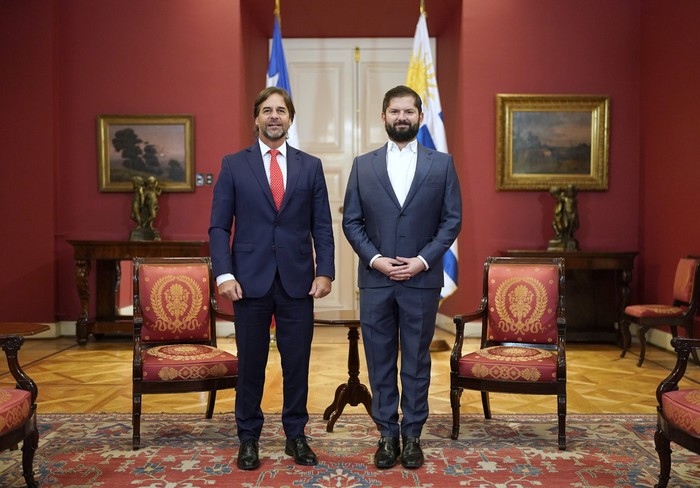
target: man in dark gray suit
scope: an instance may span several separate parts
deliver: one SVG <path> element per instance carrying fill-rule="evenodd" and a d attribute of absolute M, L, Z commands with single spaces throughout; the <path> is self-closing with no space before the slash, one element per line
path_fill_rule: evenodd
<path fill-rule="evenodd" d="M 343 231 L 359 258 L 360 319 L 372 396 L 372 416 L 382 432 L 374 459 L 377 468 L 390 468 L 396 464 L 401 453 L 399 434 L 403 439 L 402 465 L 407 468 L 419 468 L 424 460 L 420 442 L 422 428 L 428 416 L 428 393 L 431 363 L 429 348 L 434 332 L 440 292 L 443 285 L 443 256 L 457 237 L 461 227 L 461 196 L 458 179 L 451 156 L 425 147 L 415 140 L 423 118 L 421 97 L 409 87 L 398 86 L 385 93 L 381 116 L 389 137 L 389 144 L 355 159 L 348 182 L 344 204 Z M 401 409 L 403 416 L 399 424 L 398 352 L 401 344 Z"/>

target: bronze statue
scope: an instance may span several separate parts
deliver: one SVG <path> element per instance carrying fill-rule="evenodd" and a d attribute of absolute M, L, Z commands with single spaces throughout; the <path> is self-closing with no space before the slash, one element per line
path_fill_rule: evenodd
<path fill-rule="evenodd" d="M 154 176 L 147 177 L 145 181 L 139 176 L 133 176 L 132 181 L 133 189 L 134 193 L 131 206 L 131 217 L 136 223 L 136 228 L 130 232 L 130 240 L 134 241 L 153 240 L 160 240 L 160 236 L 158 231 L 153 225 L 159 209 L 158 198 L 162 192 L 159 182 Z"/>
<path fill-rule="evenodd" d="M 571 251 L 579 251 L 579 244 L 573 235 L 579 227 L 579 221 L 577 203 L 577 195 L 578 191 L 576 187 L 570 184 L 564 187 L 551 187 L 550 194 L 556 198 L 553 221 L 552 225 L 555 232 L 555 238 L 549 241 L 548 250 Z"/>

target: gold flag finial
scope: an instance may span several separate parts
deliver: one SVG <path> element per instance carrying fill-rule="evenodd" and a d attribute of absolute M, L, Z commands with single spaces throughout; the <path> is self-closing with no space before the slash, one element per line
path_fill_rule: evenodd
<path fill-rule="evenodd" d="M 420 14 L 426 16 L 427 19 L 427 14 L 425 8 L 424 0 L 420 0 L 420 6 L 419 11 L 420 9 Z"/>
<path fill-rule="evenodd" d="M 275 4 L 274 15 L 277 17 L 280 28 L 281 30 L 281 21 L 280 4 L 280 0 L 275 0 Z"/>

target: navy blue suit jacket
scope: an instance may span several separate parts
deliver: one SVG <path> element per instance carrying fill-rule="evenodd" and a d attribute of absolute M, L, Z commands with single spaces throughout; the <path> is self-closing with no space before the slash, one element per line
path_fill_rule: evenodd
<path fill-rule="evenodd" d="M 458 235 L 461 228 L 461 194 L 458 179 L 451 156 L 418 144 L 416 170 L 412 183 L 403 206 L 399 204 L 388 175 L 386 159 L 387 145 L 355 159 L 349 179 L 344 202 L 343 231 L 359 258 L 358 283 L 360 288 L 388 286 L 396 284 L 381 272 L 369 267 L 370 260 L 377 254 L 390 258 L 423 256 L 430 268 L 401 284 L 417 288 L 441 288 L 444 282 L 443 273 L 443 257 Z"/>
<path fill-rule="evenodd" d="M 279 214 L 276 210 L 257 140 L 252 146 L 223 158 L 221 170 L 215 185 L 209 233 L 214 276 L 231 272 L 241 285 L 244 297 L 259 298 L 269 291 L 277 271 L 286 293 L 295 298 L 302 298 L 308 295 L 315 276 L 327 276 L 334 280 L 334 242 L 327 189 L 320 159 L 291 147 L 287 146 L 287 182 L 284 199 Z"/>

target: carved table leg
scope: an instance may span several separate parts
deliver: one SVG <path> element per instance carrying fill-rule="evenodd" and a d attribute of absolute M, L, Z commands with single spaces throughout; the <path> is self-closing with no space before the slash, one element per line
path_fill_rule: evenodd
<path fill-rule="evenodd" d="M 78 294 L 80 299 L 81 309 L 79 317 L 76 323 L 76 337 L 78 345 L 86 345 L 89 333 L 88 326 L 89 305 L 90 293 L 88 279 L 91 268 L 91 263 L 89 260 L 75 259 L 76 270 L 75 281 Z"/>
<path fill-rule="evenodd" d="M 359 354 L 358 350 L 359 334 L 359 324 L 348 324 L 348 339 L 349 343 L 348 362 L 348 369 L 349 377 L 347 383 L 341 385 L 337 388 L 333 403 L 325 410 L 323 418 L 329 420 L 327 424 L 327 432 L 332 432 L 335 423 L 343 412 L 344 408 L 348 403 L 352 406 L 356 406 L 362 403 L 371 417 L 371 394 L 365 385 L 361 384 L 359 377 Z"/>

